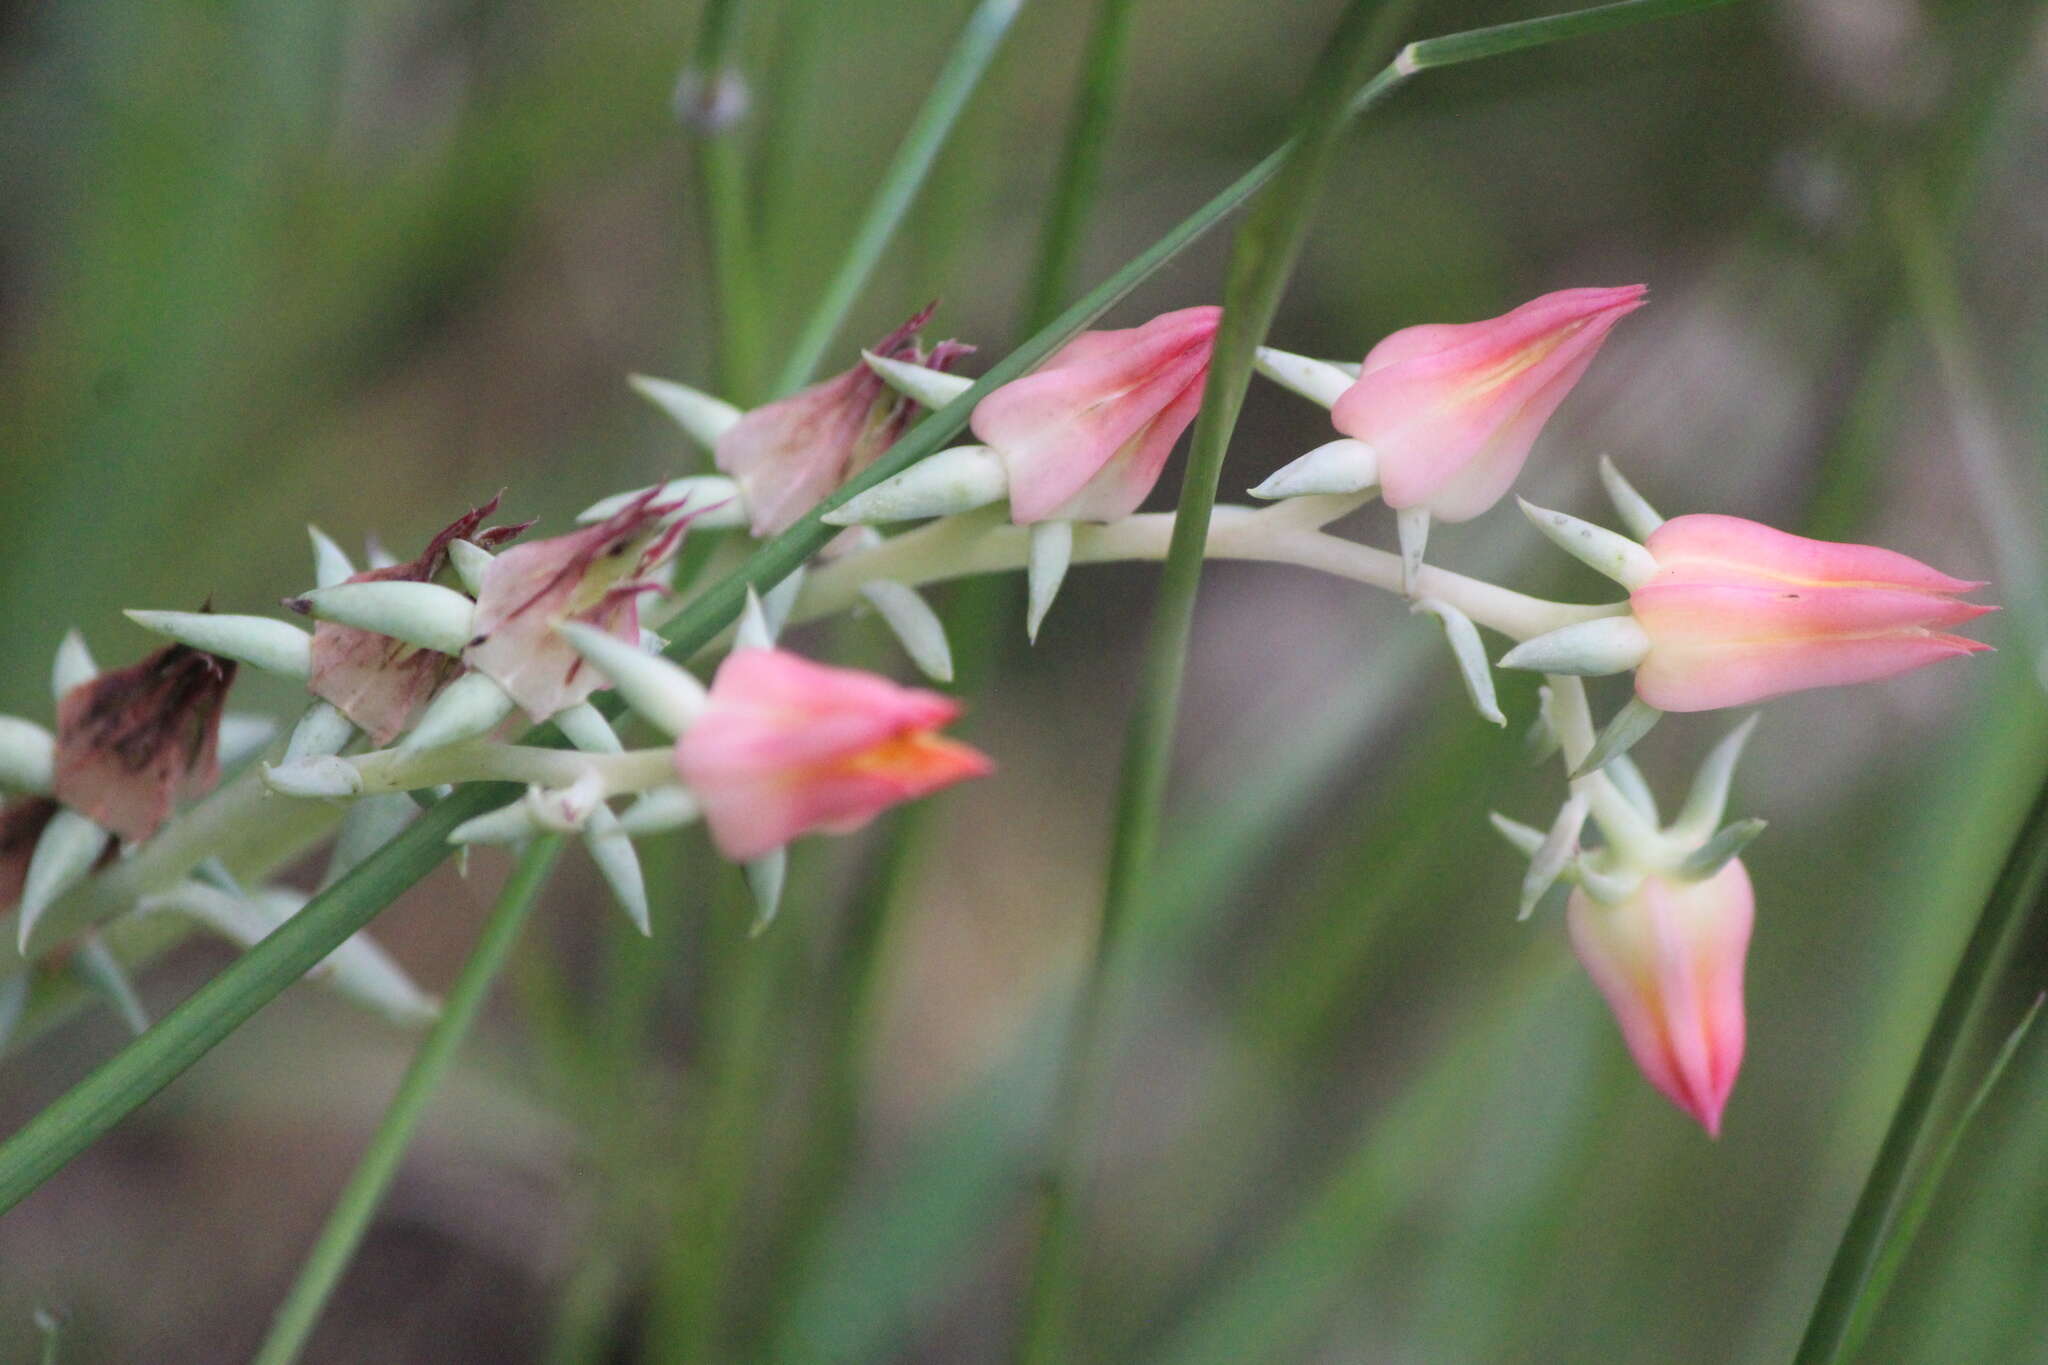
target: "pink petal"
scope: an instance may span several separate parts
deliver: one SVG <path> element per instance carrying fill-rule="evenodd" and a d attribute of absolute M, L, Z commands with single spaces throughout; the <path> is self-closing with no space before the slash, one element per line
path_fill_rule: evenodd
<path fill-rule="evenodd" d="M 1383 497 L 1394 508 L 1427 506 L 1440 520 L 1465 520 L 1487 509 L 1512 484 L 1543 425 L 1579 379 L 1615 323 L 1643 302 L 1643 286 L 1556 291 L 1492 320 L 1460 325 L 1431 324 L 1402 330 L 1383 340 L 1366 358 L 1359 378 L 1333 406 L 1332 419 L 1339 432 L 1372 445 L 1379 454 Z"/>
<path fill-rule="evenodd" d="M 1634 1059 L 1649 1081 L 1715 1136 L 1744 1052 L 1743 968 L 1753 921 L 1753 890 L 1741 861 L 1732 860 L 1712 878 L 1697 884 L 1651 876 L 1626 903 L 1606 907 L 1575 890 L 1568 906 L 1568 924 L 1576 953 L 1607 1001 Z"/>
<path fill-rule="evenodd" d="M 1138 328 L 1082 335 L 1056 354 L 1042 370 L 999 388 L 976 407 L 971 424 L 976 437 L 1002 454 L 1009 476 L 1012 521 L 1022 524 L 1057 516 L 1114 519 L 1134 509 L 1151 490 L 1171 448 L 1196 412 L 1221 309 L 1204 306 L 1164 314 Z"/>
<path fill-rule="evenodd" d="M 734 652 L 717 672 L 704 715 L 677 742 L 678 773 L 699 798 L 714 840 L 725 855 L 738 860 L 758 856 L 809 830 L 841 831 L 856 827 L 893 805 L 989 770 L 988 761 L 975 750 L 932 733 L 958 715 L 958 703 L 938 694 L 904 687 L 872 674 L 817 664 L 777 649 L 753 649 Z"/>
<path fill-rule="evenodd" d="M 1909 556 L 1878 547 L 1810 539 L 1742 518 L 1713 514 L 1692 514 L 1671 518 L 1645 541 L 1660 569 L 1659 582 L 1691 581 L 1825 584 L 1831 586 L 1887 587 L 1929 593 L 1959 593 L 1982 587 L 1985 583 L 1950 577 Z"/>

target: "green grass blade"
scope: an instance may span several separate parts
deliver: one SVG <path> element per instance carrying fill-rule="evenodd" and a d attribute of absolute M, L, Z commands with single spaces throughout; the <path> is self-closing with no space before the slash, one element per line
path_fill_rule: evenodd
<path fill-rule="evenodd" d="M 1854 1358 L 1932 1207 L 1943 1180 L 1975 1118 L 1998 1085 L 2040 1013 L 2045 997 L 2037 997 L 2004 1041 L 1969 1100 L 1907 1190 L 1896 1219 L 1885 1234 L 1879 1253 L 1850 1313 L 1844 1348 L 1844 1358 Z"/>
<path fill-rule="evenodd" d="M 0 1214 L 10 1209 L 86 1147 L 175 1078 L 441 862 L 449 852 L 445 837 L 456 825 L 504 800 L 507 788 L 500 784 L 479 784 L 441 802 L 278 929 L 24 1125 L 0 1147 Z"/>
<path fill-rule="evenodd" d="M 1058 169 L 1026 299 L 1024 327 L 1035 331 L 1051 321 L 1068 295 L 1095 202 L 1135 0 L 1100 0 L 1088 45 L 1076 105 Z"/>
<path fill-rule="evenodd" d="M 1826 1365 L 1847 1360 L 1883 1286 L 1887 1248 L 1902 1228 L 1909 1239 L 1910 1206 L 1923 1170 L 1938 1176 L 1938 1158 L 1932 1157 L 1939 1116 L 1959 1082 L 1957 1067 L 1967 1056 L 1990 990 L 2020 931 L 2048 890 L 2048 782 L 2044 782 L 2026 821 L 2011 846 L 2003 870 L 1962 953 L 1821 1289 L 1795 1361 L 1797 1365 Z"/>
<path fill-rule="evenodd" d="M 775 392 L 786 395 L 810 381 L 934 164 L 940 150 L 1007 33 L 1025 0 L 980 0 L 886 173 L 842 262 L 801 331 L 778 376 Z"/>
<path fill-rule="evenodd" d="M 441 1011 L 422 1044 L 277 1314 L 253 1365 L 286 1365 L 298 1359 L 331 1294 L 354 1255 L 403 1158 L 428 1103 L 473 1024 L 562 848 L 561 836 L 548 835 L 532 842 L 517 863 Z"/>
<path fill-rule="evenodd" d="M 1052 1362 L 1072 1358 L 1082 1233 L 1088 1100 L 1100 1049 L 1105 981 L 1131 907 L 1140 895 L 1156 850 L 1205 546 L 1224 456 L 1248 386 L 1255 349 L 1264 339 L 1294 264 L 1366 62 L 1389 46 L 1412 4 L 1383 7 L 1361 1 L 1349 7 L 1312 80 L 1286 162 L 1237 235 L 1203 402 L 1195 423 L 1170 549 L 1163 567 L 1136 708 L 1129 727 L 1103 910 L 1062 1077 L 1050 1172 L 1022 1355 L 1025 1361 Z"/>
<path fill-rule="evenodd" d="M 724 83 L 739 79 L 738 54 L 744 9 L 742 0 L 708 0 L 702 18 L 699 44 L 687 78 L 695 106 L 676 110 L 698 139 L 695 173 L 712 276 L 720 340 L 719 391 L 744 405 L 758 398 L 765 357 L 764 311 L 755 256 L 756 231 L 751 219 L 744 152 L 739 134 L 742 121 L 722 122 L 717 106 Z"/>
<path fill-rule="evenodd" d="M 1618 28 L 1692 12 L 1731 2 L 1727 0 L 1623 0 L 1619 2 L 1546 17 L 1519 21 L 1411 43 L 1398 57 L 1394 66 L 1405 74 L 1527 50 L 1564 40 L 1607 32 Z"/>

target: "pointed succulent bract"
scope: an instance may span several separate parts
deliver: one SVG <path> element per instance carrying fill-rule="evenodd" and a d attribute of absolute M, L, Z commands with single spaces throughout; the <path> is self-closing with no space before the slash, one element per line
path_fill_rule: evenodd
<path fill-rule="evenodd" d="M 72 688 L 59 701 L 53 793 L 61 803 L 132 843 L 147 839 L 163 823 L 178 796 L 205 791 L 218 777 L 218 735 L 224 700 L 238 668 L 234 662 L 182 645 L 172 645 L 129 667 L 107 672 Z"/>
<path fill-rule="evenodd" d="M 679 548 L 689 517 L 677 503 L 660 501 L 661 490 L 655 487 L 604 521 L 565 535 L 521 544 L 497 556 L 485 571 L 474 614 L 476 637 L 463 655 L 463 663 L 492 679 L 536 722 L 583 701 L 607 683 L 555 629 L 571 621 L 590 625 L 637 646 L 640 639 L 638 599 L 663 587 L 658 575 Z"/>
<path fill-rule="evenodd" d="M 716 466 L 739 484 L 749 510 L 753 535 L 766 538 L 788 528 L 826 496 L 877 459 L 905 430 L 916 404 L 893 390 L 864 362 L 832 378 L 750 412 L 717 439 L 714 454 Z M 874 354 L 943 372 L 973 347 L 948 340 L 925 352 L 915 337 L 937 305 L 928 306 L 872 348 Z"/>
<path fill-rule="evenodd" d="M 1644 286 L 1570 289 L 1543 295 L 1498 318 L 1473 323 L 1415 325 L 1387 336 L 1366 355 L 1358 378 L 1333 405 L 1332 422 L 1341 434 L 1369 444 L 1376 452 L 1382 497 L 1394 509 L 1421 508 L 1440 521 L 1461 522 L 1485 512 L 1511 487 L 1545 422 L 1582 376 L 1614 324 L 1644 302 Z"/>
<path fill-rule="evenodd" d="M 1579 887 L 1572 892 L 1567 911 L 1571 939 L 1578 957 L 1609 1004 L 1634 1059 L 1650 1082 L 1713 1135 L 1718 1135 L 1722 1114 L 1742 1060 L 1745 1036 L 1743 978 L 1754 913 L 1753 890 L 1741 860 L 1731 858 L 1713 877 L 1699 881 L 1653 873 L 1617 904 L 1604 904 Z"/>
<path fill-rule="evenodd" d="M 1198 411 L 1221 309 L 1201 305 L 1164 314 L 1135 329 L 1084 332 L 1052 356 L 1038 371 L 998 388 L 977 404 L 970 423 L 976 438 L 1000 453 L 1007 471 L 1012 520 L 1020 525 L 1051 519 L 1113 521 L 1135 512 L 1157 481 L 1172 448 Z"/>
<path fill-rule="evenodd" d="M 933 692 L 905 688 L 877 675 L 813 663 L 780 649 L 746 648 L 729 655 L 714 678 L 706 708 L 676 744 L 678 774 L 700 803 L 712 838 L 723 855 L 738 862 L 757 858 L 809 831 L 846 832 L 859 827 L 889 807 L 993 770 L 984 754 L 936 732 L 960 714 L 957 702 Z"/>
<path fill-rule="evenodd" d="M 381 746 L 412 726 L 429 702 L 460 669 L 450 656 L 412 646 L 384 634 L 323 620 L 314 627 L 309 692 L 331 704 Z M 456 519 L 433 537 L 423 552 L 412 561 L 366 570 L 349 576 L 344 582 L 432 582 L 449 562 L 449 546 L 461 539 L 488 550 L 509 542 L 533 523 L 482 529 L 482 522 L 495 511 L 500 500 L 495 497 Z"/>
<path fill-rule="evenodd" d="M 1746 704 L 1798 690 L 1881 679 L 1944 659 L 1987 649 L 1983 643 L 1943 631 L 1995 609 L 1956 597 L 1984 584 L 1948 577 L 1905 555 L 1875 547 L 1808 539 L 1737 517 L 1695 513 L 1670 519 L 1644 542 L 1658 567 L 1630 596 L 1631 608 L 1650 644 L 1635 673 L 1638 697 L 1662 711 L 1691 712 Z"/>

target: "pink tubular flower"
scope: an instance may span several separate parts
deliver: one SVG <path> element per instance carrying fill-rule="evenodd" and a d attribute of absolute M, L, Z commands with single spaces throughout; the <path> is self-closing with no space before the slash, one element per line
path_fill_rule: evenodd
<path fill-rule="evenodd" d="M 717 671 L 704 712 L 676 743 L 678 774 L 700 801 L 713 840 L 722 854 L 734 860 L 752 860 L 809 831 L 846 832 L 858 828 L 887 808 L 993 770 L 980 751 L 934 733 L 959 715 L 958 703 L 932 692 L 910 689 L 865 672 L 820 665 L 781 650 L 754 648 L 733 652 Z"/>
<path fill-rule="evenodd" d="M 1003 386 L 978 403 L 970 423 L 975 436 L 1000 454 L 1007 474 L 1012 520 L 1019 525 L 1046 520 L 1115 520 L 1133 513 L 1155 485 L 1172 447 L 1198 411 L 1221 309 L 1201 305 L 1164 314 L 1137 328 L 1083 333 L 1053 355 L 1039 371 Z"/>
<path fill-rule="evenodd" d="M 1456 523 L 1486 512 L 1512 486 L 1545 422 L 1582 376 L 1614 324 L 1645 301 L 1646 287 L 1571 288 L 1545 294 L 1500 317 L 1475 323 L 1414 325 L 1387 336 L 1364 358 L 1359 377 L 1334 403 L 1331 420 L 1341 434 L 1366 443 L 1376 452 L 1382 497 L 1394 509 L 1425 508 L 1437 519 Z"/>
<path fill-rule="evenodd" d="M 331 704 L 381 747 L 407 728 L 460 667 L 449 656 L 417 648 L 382 634 L 322 620 L 314 628 L 308 691 Z M 500 503 L 495 497 L 457 519 L 432 538 L 425 550 L 413 561 L 359 572 L 344 581 L 352 583 L 380 581 L 432 582 L 447 564 L 449 544 L 467 538 L 484 549 L 495 549 L 521 534 L 532 523 L 479 529 Z"/>
<path fill-rule="evenodd" d="M 1647 1080 L 1717 1137 L 1723 1110 L 1741 1064 L 1745 1040 L 1743 976 L 1754 911 L 1752 886 L 1741 861 L 1733 859 L 1702 882 L 1651 874 L 1620 904 L 1606 905 L 1575 889 L 1568 902 L 1568 926 L 1576 954 L 1609 1004 L 1630 1051 Z"/>
<path fill-rule="evenodd" d="M 717 440 L 714 455 L 715 466 L 738 482 L 751 515 L 752 534 L 766 538 L 787 528 L 823 498 L 869 465 L 903 433 L 917 404 L 892 390 L 863 362 L 836 376 L 748 413 Z M 943 372 L 974 347 L 948 339 L 926 353 L 916 340 L 916 332 L 929 320 L 936 305 L 930 305 L 870 349 L 874 354 Z"/>
<path fill-rule="evenodd" d="M 102 674 L 69 690 L 59 701 L 53 792 L 57 800 L 132 843 L 149 838 L 168 816 L 175 798 L 208 790 L 216 780 L 218 731 L 225 696 L 236 674 L 236 663 L 183 645 L 172 645 L 129 667 Z"/>
<path fill-rule="evenodd" d="M 1745 704 L 1802 689 L 1875 680 L 1989 646 L 1941 631 L 1995 609 L 1954 597 L 1984 584 L 1952 578 L 1904 555 L 1881 548 L 1808 539 L 1731 516 L 1694 514 L 1667 520 L 1645 542 L 1658 570 L 1631 594 L 1631 609 L 1651 644 L 1636 673 L 1636 691 L 1647 704 L 1668 711 L 1697 711 Z"/>
<path fill-rule="evenodd" d="M 561 622 L 578 620 L 637 646 L 640 636 L 638 598 L 664 586 L 656 576 L 680 545 L 689 518 L 676 516 L 679 504 L 658 502 L 661 490 L 654 487 L 604 521 L 569 534 L 515 546 L 492 561 L 482 577 L 474 617 L 475 637 L 463 654 L 463 663 L 490 677 L 536 722 L 579 703 L 607 684 L 554 629 Z"/>

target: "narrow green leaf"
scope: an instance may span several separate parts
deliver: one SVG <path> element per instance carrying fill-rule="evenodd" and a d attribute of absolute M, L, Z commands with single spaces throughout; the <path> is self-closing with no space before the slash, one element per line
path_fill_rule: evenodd
<path fill-rule="evenodd" d="M 1869 1275 L 1851 1308 L 1844 1357 L 1854 1358 L 1931 1209 L 1947 1171 L 1961 1147 L 1966 1133 L 1999 1083 L 2037 1019 L 2048 996 L 2037 996 L 2001 1045 L 1971 1097 L 1906 1192 L 1895 1221 L 1887 1231 Z"/>
<path fill-rule="evenodd" d="M 2048 781 L 2043 782 L 2028 816 L 2011 845 L 2003 869 L 1966 944 L 1818 1296 L 1794 1365 L 1833 1365 L 1850 1360 L 1886 1275 L 1882 1265 L 1891 1239 L 1907 1226 L 1917 1179 L 1933 1167 L 1937 1118 L 1958 1084 L 1957 1065 L 1967 1056 L 1988 996 L 2022 929 L 2048 892 Z"/>
<path fill-rule="evenodd" d="M 512 792 L 503 784 L 476 784 L 439 803 L 387 845 L 309 903 L 297 916 L 207 983 L 165 1017 L 39 1113 L 0 1146 L 0 1214 L 15 1206 L 44 1180 L 163 1087 L 366 924 L 392 900 L 431 871 L 449 853 L 445 835 L 464 820 L 505 801 Z"/>
<path fill-rule="evenodd" d="M 777 377 L 776 394 L 788 394 L 810 381 L 929 173 L 945 141 L 1024 4 L 1024 0 L 980 0 L 882 180 L 840 266 L 801 331 Z"/>
<path fill-rule="evenodd" d="M 1093 211 L 1135 0 L 1099 0 L 1075 105 L 1039 243 L 1038 254 L 1027 295 L 1023 326 L 1035 331 L 1054 319 L 1068 294 Z"/>
<path fill-rule="evenodd" d="M 1137 701 L 1127 735 L 1104 904 L 1062 1071 L 1052 1128 L 1055 1147 L 1034 1265 L 1021 1359 L 1046 1365 L 1072 1359 L 1076 1352 L 1076 1311 L 1091 1094 L 1099 1061 L 1105 981 L 1156 851 L 1196 599 L 1223 458 L 1247 389 L 1257 348 L 1263 342 L 1293 268 L 1366 61 L 1387 48 L 1413 5 L 1355 0 L 1326 47 L 1310 85 L 1285 162 L 1236 236 L 1207 382 L 1194 428 L 1168 555 L 1163 566 Z"/>

